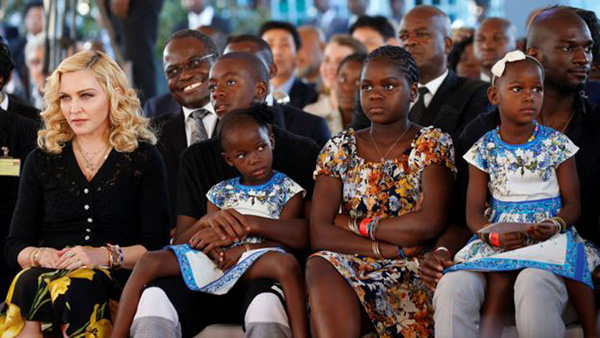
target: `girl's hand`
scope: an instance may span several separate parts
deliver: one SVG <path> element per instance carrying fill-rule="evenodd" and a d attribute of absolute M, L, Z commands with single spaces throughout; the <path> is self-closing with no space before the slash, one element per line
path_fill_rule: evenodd
<path fill-rule="evenodd" d="M 53 248 L 50 248 L 46 247 L 41 254 L 38 260 L 40 267 L 45 268 L 56 268 L 58 262 L 60 258 L 59 254 L 59 251 Z"/>
<path fill-rule="evenodd" d="M 218 264 L 219 268 L 225 271 L 229 269 L 235 265 L 242 255 L 246 250 L 245 246 L 241 245 L 221 252 Z"/>
<path fill-rule="evenodd" d="M 526 237 L 523 233 L 519 232 L 513 232 L 511 233 L 503 233 L 499 234 L 499 238 L 500 246 L 501 247 L 508 251 L 520 248 L 525 246 L 525 241 Z"/>
<path fill-rule="evenodd" d="M 560 231 L 554 224 L 550 223 L 542 223 L 540 224 L 535 224 L 531 225 L 526 228 L 529 237 L 537 241 L 544 241 L 550 238 Z"/>
<path fill-rule="evenodd" d="M 233 241 L 228 237 L 224 239 L 220 236 L 211 228 L 203 228 L 197 232 L 190 238 L 189 243 L 191 247 L 197 250 L 202 250 L 206 254 L 212 251 L 216 248 L 233 245 Z"/>
<path fill-rule="evenodd" d="M 57 252 L 60 257 L 55 268 L 62 269 L 74 269 L 86 266 L 109 266 L 109 257 L 108 252 L 105 248 L 99 247 L 77 246 L 70 248 L 65 248 Z"/>

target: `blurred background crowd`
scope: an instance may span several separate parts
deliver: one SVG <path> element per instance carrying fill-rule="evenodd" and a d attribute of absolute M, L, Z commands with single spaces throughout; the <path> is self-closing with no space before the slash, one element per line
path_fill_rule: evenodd
<path fill-rule="evenodd" d="M 517 48 L 522 45 L 528 19 L 537 9 L 553 5 L 558 1 L 544 0 L 519 1 L 514 0 L 292 0 L 83 0 L 0 0 L 0 34 L 8 45 L 16 62 L 15 74 L 5 87 L 5 91 L 22 99 L 37 108 L 41 106 L 40 89 L 46 75 L 72 50 L 93 49 L 105 51 L 122 65 L 132 79 L 143 101 L 168 91 L 161 67 L 163 47 L 169 35 L 182 28 L 199 29 L 211 36 L 222 49 L 228 35 L 248 33 L 255 34 L 262 23 L 271 20 L 287 21 L 299 27 L 315 26 L 321 31 L 300 30 L 303 40 L 314 41 L 298 52 L 296 74 L 310 82 L 319 76 L 318 68 L 323 58 L 325 44 L 335 34 L 347 34 L 360 16 L 368 15 L 384 21 L 366 24 L 379 26 L 379 32 L 360 30 L 351 34 L 371 50 L 382 44 L 376 39 L 384 39 L 387 44 L 397 44 L 398 25 L 406 11 L 416 5 L 426 4 L 437 6 L 451 18 L 455 42 L 455 50 L 449 58 L 450 66 L 463 76 L 479 77 L 479 65 L 483 52 L 476 56 L 473 41 L 475 30 L 486 17 L 501 17 L 507 19 Z M 596 12 L 600 11 L 600 2 L 591 0 L 572 0 L 560 3 Z M 495 37 L 488 43 L 496 43 Z"/>

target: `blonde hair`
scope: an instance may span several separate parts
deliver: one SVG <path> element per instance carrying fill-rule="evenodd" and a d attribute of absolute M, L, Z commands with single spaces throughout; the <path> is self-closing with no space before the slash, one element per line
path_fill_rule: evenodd
<path fill-rule="evenodd" d="M 61 153 L 65 143 L 71 141 L 75 136 L 62 113 L 60 103 L 60 84 L 62 75 L 83 70 L 90 70 L 109 98 L 109 142 L 118 152 L 131 152 L 137 149 L 140 140 L 155 144 L 157 139 L 155 135 L 149 126 L 149 119 L 142 116 L 140 102 L 135 91 L 130 85 L 125 75 L 119 66 L 104 53 L 97 51 L 82 51 L 62 61 L 57 68 L 48 79 L 44 89 L 44 106 L 41 114 L 44 124 L 43 128 L 38 133 L 38 146 L 46 151 L 57 154 Z"/>

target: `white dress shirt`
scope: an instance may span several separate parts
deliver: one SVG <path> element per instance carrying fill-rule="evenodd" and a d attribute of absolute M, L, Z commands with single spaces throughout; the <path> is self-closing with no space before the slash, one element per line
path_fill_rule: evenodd
<path fill-rule="evenodd" d="M 428 87 L 426 88 L 430 91 L 424 96 L 424 106 L 427 108 L 441 85 L 446 78 L 449 73 L 447 69 L 446 71 L 436 78 L 423 85 L 419 84 L 418 86 L 419 88 L 424 87 Z M 416 99 L 415 102 L 411 102 L 411 108 L 416 103 Z"/>
<path fill-rule="evenodd" d="M 210 102 L 200 108 L 208 110 L 212 114 L 207 114 L 202 121 L 207 132 L 208 138 L 212 137 L 218 118 Z M 191 109 L 186 107 L 182 107 L 184 115 L 185 126 L 186 136 L 187 145 L 190 146 L 191 137 L 193 129 L 193 123 L 195 123 L 191 117 L 192 112 L 198 109 Z"/>
<path fill-rule="evenodd" d="M 214 15 L 214 8 L 211 6 L 206 6 L 202 12 L 200 13 L 188 12 L 188 29 L 196 29 L 202 26 L 211 26 Z"/>

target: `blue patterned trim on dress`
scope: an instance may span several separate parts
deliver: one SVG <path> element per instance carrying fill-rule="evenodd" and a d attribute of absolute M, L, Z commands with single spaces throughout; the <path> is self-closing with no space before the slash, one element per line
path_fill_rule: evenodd
<path fill-rule="evenodd" d="M 564 264 L 556 264 L 527 260 L 503 258 L 481 258 L 454 265 L 444 270 L 443 273 L 461 270 L 466 270 L 486 272 L 499 271 L 513 271 L 528 268 L 535 268 L 551 272 L 559 276 L 571 279 L 586 284 L 589 288 L 594 288 L 590 273 L 586 265 L 587 259 L 583 243 L 577 243 L 574 239 L 573 229 L 569 229 L 565 234 L 567 238 L 566 255 Z"/>
<path fill-rule="evenodd" d="M 284 249 L 277 247 L 265 248 L 261 251 L 256 252 L 250 255 L 230 269 L 224 272 L 224 274 L 219 278 L 203 287 L 199 287 L 194 278 L 193 273 L 193 269 L 186 255 L 189 252 L 201 252 L 190 247 L 188 243 L 181 245 L 171 245 L 166 247 L 174 252 L 178 260 L 183 279 L 189 289 L 193 291 L 199 291 L 214 294 L 218 294 L 218 291 L 224 288 L 233 286 L 251 265 L 264 254 L 270 251 L 285 253 Z"/>
<path fill-rule="evenodd" d="M 562 200 L 560 196 L 556 197 L 536 200 L 511 202 L 507 201 L 501 201 L 491 197 L 491 206 L 494 211 L 494 215 L 490 222 L 498 222 L 502 214 L 515 214 L 524 215 L 526 221 L 533 223 L 541 221 L 536 219 L 535 215 L 548 214 L 550 217 L 557 214 L 559 209 L 562 207 Z"/>

